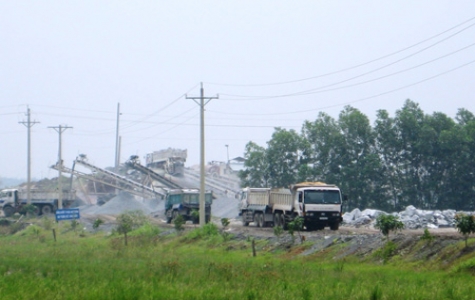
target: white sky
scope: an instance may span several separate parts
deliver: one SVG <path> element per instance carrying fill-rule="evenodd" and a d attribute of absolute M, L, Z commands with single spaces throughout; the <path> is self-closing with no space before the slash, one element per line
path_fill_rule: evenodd
<path fill-rule="evenodd" d="M 373 123 L 377 109 L 387 109 L 392 116 L 408 98 L 418 103 L 425 113 L 442 112 L 453 118 L 460 107 L 475 113 L 475 1 L 361 1 L 162 1 L 0 1 L 0 136 L 2 140 L 0 166 L 0 177 L 27 178 L 27 128 L 18 122 L 26 121 L 27 105 L 31 110 L 31 121 L 41 122 L 31 127 L 32 178 L 56 177 L 58 172 L 50 168 L 58 159 L 58 133 L 51 126 L 71 126 L 62 133 L 64 166 L 70 167 L 78 154 L 86 154 L 90 162 L 100 167 L 114 166 L 117 104 L 120 103 L 121 162 L 136 154 L 143 160 L 145 154 L 168 147 L 188 149 L 187 167 L 199 163 L 199 106 L 183 95 L 199 96 L 199 84 L 203 82 L 206 96 L 220 96 L 206 105 L 206 161 L 227 159 L 226 144 L 231 158 L 243 155 L 245 144 L 251 140 L 265 147 L 276 126 L 299 131 L 305 120 L 314 120 L 320 110 L 336 118 L 345 105 L 349 104 L 365 113 Z"/>

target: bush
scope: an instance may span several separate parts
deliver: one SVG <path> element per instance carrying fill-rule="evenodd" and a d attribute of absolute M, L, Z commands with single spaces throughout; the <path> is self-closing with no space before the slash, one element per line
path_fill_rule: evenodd
<path fill-rule="evenodd" d="M 131 231 L 147 223 L 148 223 L 148 219 L 143 213 L 142 211 L 132 211 L 123 213 L 118 216 L 116 220 L 117 221 L 117 225 L 116 229 L 118 233 L 124 235 L 124 240 L 126 246 L 128 243 L 127 238 L 127 234 Z"/>
<path fill-rule="evenodd" d="M 431 234 L 427 228 L 424 229 L 424 233 L 420 238 L 421 240 L 425 240 L 429 242 L 429 243 L 433 241 L 434 240 L 434 236 L 432 235 Z"/>
<path fill-rule="evenodd" d="M 189 232 L 186 236 L 187 239 L 196 240 L 194 239 L 213 237 L 219 235 L 219 230 L 217 226 L 213 223 L 208 223 L 203 226 L 204 227 L 197 228 Z"/>
<path fill-rule="evenodd" d="M 473 215 L 457 214 L 455 217 L 456 226 L 459 232 L 464 236 L 465 242 L 465 247 L 469 246 L 468 245 L 468 238 L 470 234 L 475 233 L 475 216 Z"/>
<path fill-rule="evenodd" d="M 54 223 L 53 219 L 45 216 L 45 217 L 42 218 L 42 224 L 44 229 L 47 230 L 51 230 L 54 224 Z"/>
<path fill-rule="evenodd" d="M 185 221 L 182 215 L 180 214 L 179 213 L 173 221 L 175 229 L 178 232 L 180 232 L 184 230 L 184 227 Z"/>
<path fill-rule="evenodd" d="M 377 218 L 376 223 L 374 227 L 380 230 L 383 235 L 386 236 L 388 242 L 389 240 L 389 233 L 392 231 L 402 230 L 404 228 L 404 224 L 400 221 L 399 220 L 397 216 L 392 215 L 388 215 L 382 214 Z"/>
<path fill-rule="evenodd" d="M 385 264 L 392 256 L 393 256 L 396 250 L 397 246 L 395 243 L 388 241 L 389 242 L 385 243 L 383 247 L 377 250 L 374 254 L 377 257 L 381 258 Z"/>

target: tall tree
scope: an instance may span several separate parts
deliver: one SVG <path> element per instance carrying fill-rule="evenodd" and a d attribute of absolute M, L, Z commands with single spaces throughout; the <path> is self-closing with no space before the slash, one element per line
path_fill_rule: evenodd
<path fill-rule="evenodd" d="M 340 162 L 341 166 L 341 185 L 351 196 L 352 202 L 352 206 L 360 208 L 369 207 L 376 205 L 380 197 L 381 192 L 379 189 L 381 163 L 375 151 L 375 141 L 373 132 L 368 118 L 360 111 L 350 106 L 346 106 L 339 116 L 338 122 L 344 138 L 344 142 L 340 147 L 341 158 Z"/>
<path fill-rule="evenodd" d="M 326 113 L 320 112 L 316 120 L 312 122 L 306 120 L 302 129 L 302 138 L 308 142 L 308 162 L 312 167 L 312 171 L 310 177 L 307 179 L 327 182 L 330 183 L 340 183 L 340 160 L 341 154 L 339 149 L 343 139 L 340 129 L 336 120 L 331 117 Z"/>
<path fill-rule="evenodd" d="M 288 130 L 276 127 L 271 139 L 268 143 L 268 147 L 266 153 L 267 160 L 269 168 L 269 183 L 274 187 L 287 187 L 291 184 L 296 183 L 298 176 L 298 172 L 300 165 L 300 157 L 301 153 L 300 148 L 301 142 L 301 138 L 295 130 Z"/>
<path fill-rule="evenodd" d="M 374 128 L 376 151 L 381 161 L 381 189 L 385 196 L 381 200 L 379 208 L 388 211 L 400 209 L 400 199 L 403 186 L 402 182 L 403 178 L 401 158 L 401 154 L 403 153 L 402 145 L 394 118 L 389 117 L 389 113 L 385 110 L 379 110 L 377 113 L 377 117 Z"/>
<path fill-rule="evenodd" d="M 424 143 L 421 133 L 424 122 L 424 114 L 417 103 L 407 99 L 402 109 L 396 111 L 395 123 L 403 151 L 400 153 L 401 161 L 400 167 L 403 174 L 404 174 L 403 183 L 401 188 L 400 209 L 411 204 L 417 207 L 424 207 L 423 196 L 422 176 L 424 176 L 425 170 L 423 169 L 422 160 L 423 153 L 421 147 L 424 147 Z"/>
<path fill-rule="evenodd" d="M 244 187 L 269 187 L 269 170 L 268 161 L 266 157 L 266 149 L 262 147 L 251 141 L 246 144 L 244 158 L 245 158 L 244 169 L 240 171 L 238 175 L 241 180 L 241 185 Z"/>

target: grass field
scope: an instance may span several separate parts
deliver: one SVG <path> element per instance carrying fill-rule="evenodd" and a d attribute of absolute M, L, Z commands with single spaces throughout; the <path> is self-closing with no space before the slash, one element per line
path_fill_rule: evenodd
<path fill-rule="evenodd" d="M 0 299 L 209 299 L 415 299 L 475 299 L 475 279 L 471 271 L 475 270 L 475 258 L 461 262 L 448 269 L 424 269 L 421 262 L 412 265 L 401 262 L 384 264 L 352 259 L 333 261 L 331 253 L 298 256 L 299 248 L 309 245 L 295 245 L 291 250 L 271 248 L 265 241 L 256 241 L 257 257 L 252 256 L 251 239 L 238 241 L 222 235 L 216 227 L 207 226 L 178 234 L 161 235 L 158 227 L 148 224 L 130 233 L 127 247 L 122 236 L 115 234 L 109 235 L 100 231 L 94 234 L 68 229 L 66 222 L 55 226 L 58 240 L 54 241 L 52 231 L 35 224 L 13 235 L 0 235 Z"/>

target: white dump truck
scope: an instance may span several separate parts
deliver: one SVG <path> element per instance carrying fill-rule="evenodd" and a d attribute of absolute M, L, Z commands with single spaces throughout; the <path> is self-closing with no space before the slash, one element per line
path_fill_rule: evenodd
<path fill-rule="evenodd" d="M 339 188 L 335 185 L 328 184 L 321 182 L 305 182 L 292 185 L 290 189 L 282 188 L 277 189 L 263 188 L 244 188 L 241 193 L 241 197 L 240 210 L 239 214 L 242 218 L 243 225 L 248 226 L 252 221 L 257 227 L 280 226 L 286 229 L 289 222 L 292 222 L 297 217 L 302 217 L 305 229 L 310 230 L 320 230 L 328 226 L 332 230 L 338 230 L 339 226 L 342 221 L 342 201 L 347 199 L 347 196 L 342 194 Z"/>
<path fill-rule="evenodd" d="M 22 208 L 27 204 L 28 200 L 27 190 L 19 189 L 5 189 L 0 192 L 0 205 L 5 216 L 9 217 L 17 212 L 21 213 L 23 212 Z M 34 189 L 30 189 L 30 197 L 31 203 L 35 208 L 35 214 L 39 215 L 44 214 L 49 214 L 55 212 L 58 207 L 59 193 L 58 191 L 47 191 Z M 76 195 L 75 191 L 64 191 L 61 198 L 62 200 L 63 208 L 69 207 L 76 199 Z"/>

